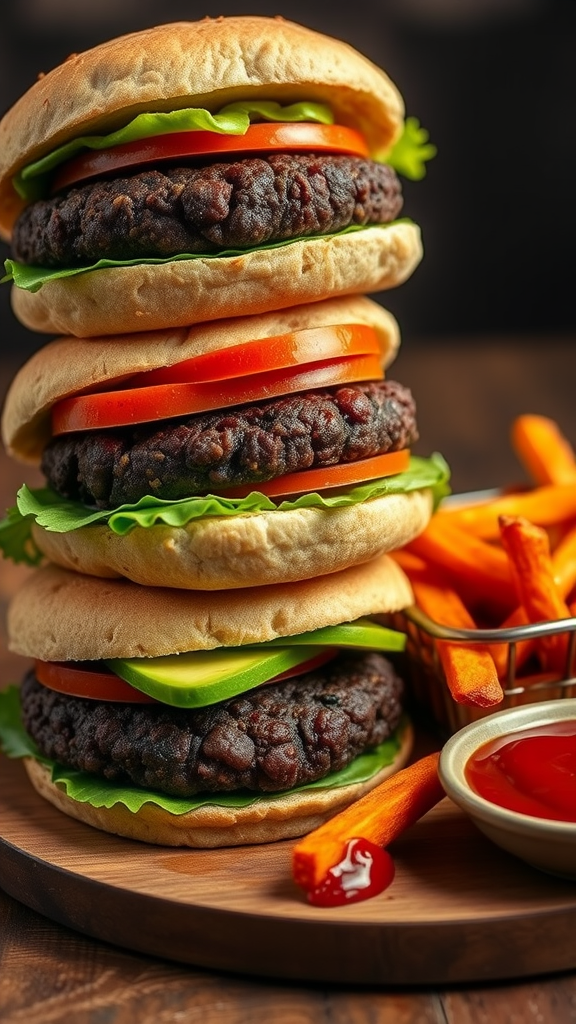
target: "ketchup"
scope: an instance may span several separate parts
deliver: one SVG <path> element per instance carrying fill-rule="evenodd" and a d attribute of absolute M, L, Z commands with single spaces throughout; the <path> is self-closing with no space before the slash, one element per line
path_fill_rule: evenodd
<path fill-rule="evenodd" d="M 497 738 L 481 746 L 469 759 L 465 768 L 465 775 L 472 789 L 479 795 L 493 803 L 511 810 L 536 817 L 576 823 L 576 718 L 534 727 Z"/>
<path fill-rule="evenodd" d="M 363 838 L 353 838 L 347 842 L 343 860 L 329 870 L 326 876 L 318 886 L 308 892 L 308 901 L 313 905 L 326 907 L 339 906 L 371 898 L 381 892 L 390 885 L 394 877 L 394 864 L 389 854 L 381 847 Z"/>

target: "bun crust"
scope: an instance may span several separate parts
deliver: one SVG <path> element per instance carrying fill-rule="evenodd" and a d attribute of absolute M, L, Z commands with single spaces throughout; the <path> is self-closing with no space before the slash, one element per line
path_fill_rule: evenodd
<path fill-rule="evenodd" d="M 400 133 L 404 112 L 402 98 L 387 75 L 349 45 L 281 18 L 255 17 L 220 18 L 167 24 L 119 37 L 80 54 L 75 54 L 38 80 L 0 121 L 0 233 L 6 240 L 23 205 L 9 181 L 16 171 L 72 138 L 85 134 L 104 134 L 118 128 L 145 110 L 164 111 L 197 106 L 216 112 L 228 103 L 250 97 L 265 98 L 287 104 L 305 99 L 331 104 L 337 123 L 355 126 L 366 136 L 372 155 L 384 154 Z"/>
<path fill-rule="evenodd" d="M 146 804 L 136 813 L 130 811 L 121 803 L 109 808 L 97 808 L 70 798 L 51 778 L 49 768 L 29 758 L 25 758 L 25 766 L 31 782 L 40 795 L 66 814 L 101 830 L 152 844 L 198 848 L 210 848 L 264 843 L 301 836 L 312 830 L 392 775 L 407 763 L 413 744 L 413 729 L 408 724 L 401 735 L 401 744 L 394 762 L 367 781 L 346 786 L 292 793 L 276 799 L 262 797 L 253 805 L 243 808 L 227 808 L 211 805 L 180 815 L 175 815 L 151 803 Z"/>
<path fill-rule="evenodd" d="M 413 223 L 400 221 L 384 226 L 374 226 L 346 234 L 297 240 L 276 248 L 249 251 L 240 256 L 196 258 L 160 264 L 141 264 L 96 270 L 48 281 L 35 293 L 12 287 L 12 311 L 29 330 L 85 337 L 172 328 L 231 317 L 261 313 L 338 296 L 375 292 L 396 287 L 410 276 L 422 258 L 420 229 Z"/>
<path fill-rule="evenodd" d="M 46 661 L 86 661 L 114 658 L 147 657 L 255 643 L 404 608 L 413 602 L 412 589 L 403 571 L 385 554 L 364 564 L 305 581 L 235 590 L 206 592 L 141 586 L 128 581 L 98 579 L 50 565 L 31 573 L 13 597 L 8 613 L 9 648 L 17 654 Z"/>
<path fill-rule="evenodd" d="M 2 438 L 11 455 L 26 462 L 39 462 L 44 447 L 50 438 L 50 411 L 55 402 L 69 395 L 157 367 L 168 366 L 203 353 L 221 350 L 246 342 L 312 327 L 345 324 L 361 324 L 373 327 L 378 336 L 384 368 L 388 366 L 396 355 L 400 341 L 398 325 L 392 314 L 370 299 L 357 295 L 289 308 L 256 316 L 244 316 L 183 328 L 119 336 L 97 337 L 88 339 L 60 338 L 45 345 L 28 360 L 16 375 L 8 391 L 2 416 Z"/>
<path fill-rule="evenodd" d="M 424 530 L 432 514 L 432 493 L 429 489 L 388 495 L 349 507 L 328 510 L 307 508 L 287 511 L 260 512 L 254 515 L 202 519 L 177 528 L 159 524 L 148 528 L 135 527 L 126 535 L 117 535 L 106 525 L 87 526 L 67 533 L 53 533 L 35 525 L 32 532 L 37 546 L 50 561 L 67 569 L 103 578 L 123 577 L 145 586 L 207 590 L 234 589 L 303 580 L 341 570 L 407 544 Z"/>

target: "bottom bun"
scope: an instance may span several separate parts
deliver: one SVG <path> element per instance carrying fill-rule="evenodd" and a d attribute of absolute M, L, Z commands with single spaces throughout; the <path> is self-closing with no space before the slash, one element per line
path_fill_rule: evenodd
<path fill-rule="evenodd" d="M 136 526 L 126 535 L 117 535 L 106 525 L 87 526 L 67 533 L 50 532 L 35 525 L 32 533 L 37 546 L 50 561 L 67 569 L 103 578 L 124 577 L 142 585 L 204 590 L 219 590 L 298 581 L 339 571 L 405 545 L 424 530 L 432 514 L 433 498 L 430 488 L 404 493 L 390 494 L 352 506 L 327 510 L 310 508 L 268 512 L 242 516 L 208 518 L 194 521 L 183 527 L 160 525 L 145 528 Z"/>
<path fill-rule="evenodd" d="M 253 249 L 231 257 L 206 256 L 155 264 L 142 263 L 95 270 L 49 280 L 35 293 L 15 286 L 12 290 L 12 308 L 18 320 L 32 330 L 81 338 L 158 330 L 274 311 L 334 297 L 372 293 L 396 287 L 408 278 L 423 257 L 419 226 L 402 220 L 388 224 L 368 226 L 359 231 L 309 238 L 301 238 L 275 248 Z"/>
<path fill-rule="evenodd" d="M 289 793 L 281 797 L 261 797 L 252 805 L 242 808 L 232 808 L 210 805 L 179 815 L 173 814 L 152 803 L 145 803 L 138 812 L 132 812 L 123 804 L 98 808 L 69 797 L 60 786 L 52 781 L 49 768 L 30 758 L 25 758 L 25 766 L 31 783 L 41 796 L 67 815 L 106 832 L 152 844 L 175 847 L 206 848 L 259 844 L 299 837 L 316 828 L 399 770 L 407 763 L 413 746 L 413 728 L 408 722 L 400 735 L 400 746 L 393 762 L 367 781 L 346 786 Z"/>

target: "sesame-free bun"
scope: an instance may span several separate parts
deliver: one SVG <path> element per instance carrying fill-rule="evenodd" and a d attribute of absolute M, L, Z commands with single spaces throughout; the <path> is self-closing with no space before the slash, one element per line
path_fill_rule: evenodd
<path fill-rule="evenodd" d="M 61 337 L 43 346 L 22 367 L 14 378 L 7 393 L 2 416 L 2 439 L 10 455 L 25 462 L 38 463 L 44 447 L 51 437 L 50 415 L 53 405 L 62 398 L 88 390 L 105 390 L 107 385 L 143 371 L 175 364 L 202 354 L 226 349 L 247 342 L 316 327 L 356 324 L 372 327 L 377 334 L 384 369 L 394 360 L 400 341 L 399 328 L 393 315 L 373 300 L 358 295 L 288 308 L 256 316 L 242 316 L 188 327 L 127 335 L 114 335 L 84 339 Z"/>
<path fill-rule="evenodd" d="M 367 781 L 343 786 L 288 793 L 279 797 L 260 796 L 253 804 L 240 808 L 207 805 L 180 815 L 174 814 L 148 801 L 136 812 L 131 812 L 122 802 L 109 807 L 96 807 L 69 797 L 61 784 L 52 782 L 50 769 L 31 758 L 25 758 L 25 767 L 30 781 L 40 795 L 69 816 L 107 832 L 152 844 L 198 848 L 211 848 L 265 843 L 301 836 L 314 829 L 392 775 L 407 763 L 413 744 L 413 728 L 407 721 L 398 732 L 400 744 L 393 762 Z"/>
<path fill-rule="evenodd" d="M 48 565 L 31 573 L 13 597 L 8 612 L 8 640 L 10 650 L 23 656 L 48 661 L 88 661 L 112 658 L 149 657 L 257 643 L 293 635 L 371 615 L 379 615 L 403 609 L 413 602 L 412 590 L 404 573 L 389 556 L 383 555 L 364 564 L 305 581 L 245 589 L 206 592 L 142 586 L 125 580 L 104 580 Z"/>
<path fill-rule="evenodd" d="M 433 500 L 430 488 L 403 493 L 393 493 L 351 506 L 331 509 L 301 508 L 283 511 L 264 511 L 248 515 L 199 519 L 180 527 L 157 524 L 147 528 L 136 526 L 128 534 L 118 535 L 105 524 L 87 526 L 65 533 L 51 532 L 36 524 L 32 526 L 34 541 L 47 559 L 65 568 L 103 578 L 126 578 L 144 586 L 189 588 L 208 591 L 292 582 L 330 573 L 358 564 L 407 544 L 426 528 L 432 514 Z"/>
<path fill-rule="evenodd" d="M 373 293 L 399 286 L 410 276 L 422 258 L 420 227 L 409 221 L 397 221 L 388 225 L 368 227 L 348 233 L 298 239 L 274 248 L 255 249 L 236 256 L 197 257 L 155 264 L 147 263 L 99 269 L 46 281 L 35 293 L 13 285 L 11 293 L 12 310 L 19 321 L 33 331 L 85 337 L 156 330 L 245 315 L 257 314 L 338 296 Z"/>
<path fill-rule="evenodd" d="M 337 123 L 357 127 L 366 138 L 372 156 L 384 154 L 401 132 L 404 113 L 402 98 L 386 74 L 348 44 L 280 18 L 247 16 L 165 24 L 114 39 L 70 58 L 39 78 L 0 121 L 0 235 L 7 240 L 23 204 L 12 187 L 11 178 L 20 169 L 69 140 L 85 134 L 106 134 L 124 125 L 141 112 L 200 107 L 216 112 L 230 102 L 251 98 L 275 100 L 284 105 L 303 100 L 329 103 Z"/>

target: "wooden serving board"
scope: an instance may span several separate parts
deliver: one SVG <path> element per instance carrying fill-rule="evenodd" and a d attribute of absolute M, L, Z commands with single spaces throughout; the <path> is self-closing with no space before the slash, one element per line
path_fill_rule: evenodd
<path fill-rule="evenodd" d="M 493 846 L 447 798 L 413 827 L 391 849 L 396 865 L 396 880 L 382 896 L 343 908 L 321 909 L 308 906 L 289 874 L 292 842 L 212 851 L 198 851 L 157 847 L 110 836 L 67 817 L 35 794 L 20 763 L 0 758 L 0 884 L 10 895 L 50 918 L 83 933 L 129 949 L 198 966 L 269 977 L 352 984 L 433 984 L 519 977 L 576 968 L 576 884 L 543 875 Z"/>

